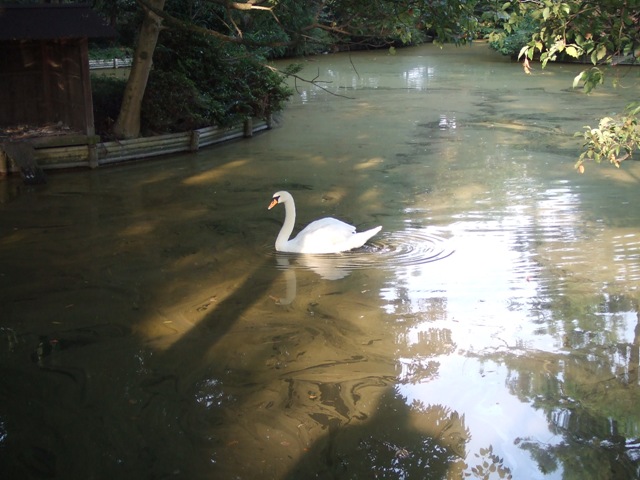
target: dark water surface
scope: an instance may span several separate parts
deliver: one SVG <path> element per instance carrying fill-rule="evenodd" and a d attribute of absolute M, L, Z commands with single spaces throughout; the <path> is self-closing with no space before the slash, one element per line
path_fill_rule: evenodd
<path fill-rule="evenodd" d="M 275 129 L 254 138 L 187 155 L 109 169 L 52 174 L 46 187 L 27 188 L 14 178 L 0 182 L 0 478 L 115 479 L 370 479 L 483 478 L 624 479 L 640 477 L 639 341 L 640 217 L 638 190 L 640 164 L 589 167 L 583 176 L 572 170 L 581 143 L 571 135 L 604 114 L 616 113 L 639 94 L 633 70 L 621 70 L 621 81 L 634 87 L 616 90 L 604 88 L 587 98 L 569 87 L 579 67 L 555 65 L 526 77 L 518 66 L 478 45 L 459 49 L 428 46 L 397 51 L 320 56 L 307 61 L 302 75 L 322 79 L 326 90 L 297 81 L 297 93 Z M 383 231 L 361 250 L 338 255 L 302 256 L 275 253 L 273 244 L 285 213 L 280 207 L 266 211 L 273 191 L 287 189 L 297 198 L 298 228 L 321 216 L 334 215 L 363 229 L 383 225 Z"/>

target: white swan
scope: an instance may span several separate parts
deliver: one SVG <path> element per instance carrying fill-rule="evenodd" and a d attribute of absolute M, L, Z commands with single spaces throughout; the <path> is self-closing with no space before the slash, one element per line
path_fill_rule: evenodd
<path fill-rule="evenodd" d="M 294 201 L 292 195 L 284 190 L 275 193 L 269 206 L 269 210 L 279 203 L 283 203 L 285 207 L 285 220 L 275 242 L 275 249 L 281 252 L 318 254 L 323 253 L 337 253 L 360 247 L 370 238 L 381 230 L 381 226 L 362 232 L 356 233 L 355 227 L 339 220 L 329 217 L 316 220 L 299 232 L 295 238 L 289 239 L 294 227 L 296 214 Z"/>

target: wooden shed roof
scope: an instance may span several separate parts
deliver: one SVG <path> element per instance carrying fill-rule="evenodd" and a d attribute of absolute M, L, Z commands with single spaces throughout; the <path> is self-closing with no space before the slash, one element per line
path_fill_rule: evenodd
<path fill-rule="evenodd" d="M 117 34 L 107 23 L 105 19 L 91 9 L 88 5 L 76 4 L 50 5 L 37 4 L 39 5 L 0 5 L 0 40 L 44 40 L 66 38 L 96 38 L 113 37 Z"/>

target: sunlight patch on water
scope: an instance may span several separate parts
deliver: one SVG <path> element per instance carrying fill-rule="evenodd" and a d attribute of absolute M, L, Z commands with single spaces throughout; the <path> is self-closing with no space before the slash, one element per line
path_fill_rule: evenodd
<path fill-rule="evenodd" d="M 615 279 L 620 282 L 640 281 L 640 236 L 634 233 L 629 233 L 622 235 L 613 236 L 613 260 L 618 266 Z"/>
<path fill-rule="evenodd" d="M 358 171 L 373 168 L 379 167 L 384 161 L 384 159 L 380 157 L 373 157 L 365 161 L 354 166 L 354 170 Z"/>
<path fill-rule="evenodd" d="M 214 183 L 219 181 L 241 168 L 246 167 L 250 160 L 242 159 L 240 160 L 231 161 L 225 164 L 188 177 L 183 180 L 183 184 L 191 186 Z"/>

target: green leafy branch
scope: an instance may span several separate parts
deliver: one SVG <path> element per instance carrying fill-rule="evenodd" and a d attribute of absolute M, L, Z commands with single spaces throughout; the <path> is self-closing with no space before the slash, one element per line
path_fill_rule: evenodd
<path fill-rule="evenodd" d="M 640 131 L 637 116 L 640 112 L 640 105 L 633 104 L 628 107 L 625 115 L 614 117 L 605 117 L 600 120 L 598 128 L 585 127 L 585 132 L 577 132 L 575 136 L 582 136 L 586 142 L 582 145 L 584 149 L 575 165 L 580 173 L 584 173 L 584 161 L 593 160 L 598 163 L 605 159 L 619 168 L 622 161 L 630 159 L 635 151 L 640 149 Z"/>

